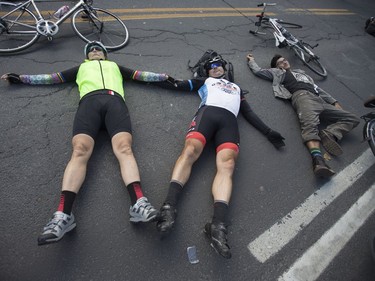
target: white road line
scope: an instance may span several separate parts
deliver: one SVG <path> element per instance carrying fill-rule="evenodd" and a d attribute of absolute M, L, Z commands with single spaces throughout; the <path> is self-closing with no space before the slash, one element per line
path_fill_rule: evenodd
<path fill-rule="evenodd" d="M 365 173 L 367 169 L 375 164 L 375 158 L 370 149 L 367 149 L 364 153 L 327 183 L 322 186 L 319 190 L 311 195 L 301 204 L 253 241 L 248 244 L 248 248 L 253 255 L 257 258 L 257 260 L 263 263 L 278 252 L 288 243 L 305 227 L 323 210 L 341 194 L 346 190 L 359 178 Z"/>
<path fill-rule="evenodd" d="M 367 219 L 371 215 L 375 208 L 375 183 L 340 219 L 334 226 L 330 229 L 312 246 L 293 264 L 289 270 L 279 277 L 278 281 L 315 281 L 325 269 Z"/>

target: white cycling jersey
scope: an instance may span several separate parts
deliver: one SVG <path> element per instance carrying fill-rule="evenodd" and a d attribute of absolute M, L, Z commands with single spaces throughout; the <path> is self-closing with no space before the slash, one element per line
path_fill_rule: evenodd
<path fill-rule="evenodd" d="M 214 106 L 226 109 L 231 112 L 237 117 L 240 108 L 241 98 L 241 91 L 239 87 L 235 84 L 225 79 L 220 79 L 209 77 L 205 81 L 203 86 L 199 88 L 198 92 L 200 96 L 202 101 L 200 107 L 205 105 L 210 106 Z"/>

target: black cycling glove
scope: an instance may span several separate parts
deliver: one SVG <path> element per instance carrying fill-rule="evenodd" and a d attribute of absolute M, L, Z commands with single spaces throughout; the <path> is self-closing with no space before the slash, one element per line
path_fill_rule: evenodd
<path fill-rule="evenodd" d="M 268 140 L 278 149 L 285 145 L 284 141 L 283 140 L 285 139 L 281 134 L 276 131 L 274 131 L 271 129 L 269 129 L 269 130 L 266 134 Z"/>
<path fill-rule="evenodd" d="M 20 80 L 20 75 L 13 73 L 8 73 L 7 76 L 8 76 L 7 80 L 11 83 L 14 84 L 18 84 L 22 83 L 21 78 Z"/>
<path fill-rule="evenodd" d="M 177 80 L 172 77 L 168 75 L 168 77 L 166 81 L 173 85 L 175 87 L 177 87 Z"/>

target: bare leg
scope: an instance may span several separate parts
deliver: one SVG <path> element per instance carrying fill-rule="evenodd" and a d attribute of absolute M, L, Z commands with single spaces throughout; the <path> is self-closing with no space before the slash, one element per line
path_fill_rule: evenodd
<path fill-rule="evenodd" d="M 73 137 L 72 141 L 73 149 L 72 156 L 69 162 L 66 167 L 64 174 L 62 186 L 62 190 L 70 191 L 76 193 L 78 193 L 85 179 L 87 167 L 87 163 L 92 154 L 94 146 L 94 141 L 89 135 L 83 134 L 78 134 Z"/>
<path fill-rule="evenodd" d="M 133 201 L 131 206 L 129 210 L 130 221 L 135 223 L 140 222 L 149 222 L 155 219 L 157 215 L 157 210 L 149 203 L 147 198 L 143 194 L 140 183 L 140 175 L 138 167 L 132 149 L 132 135 L 127 132 L 120 132 L 112 137 L 112 145 L 114 153 L 119 161 L 122 178 L 126 186 Z"/>
<path fill-rule="evenodd" d="M 192 167 L 195 162 L 201 154 L 203 150 L 204 146 L 200 140 L 194 139 L 187 139 L 185 142 L 185 146 L 174 167 L 172 175 L 172 180 L 177 181 L 183 184 L 187 182 L 190 176 Z"/>
<path fill-rule="evenodd" d="M 85 134 L 78 134 L 73 137 L 72 142 L 73 150 L 71 158 L 65 169 L 62 186 L 62 191 L 59 208 L 53 215 L 52 219 L 47 224 L 44 228 L 42 233 L 38 237 L 38 245 L 42 245 L 58 241 L 68 232 L 76 227 L 74 216 L 71 212 L 71 208 L 74 201 L 75 196 L 79 191 L 85 179 L 87 167 L 87 163 L 92 153 L 94 145 L 94 140 L 89 136 Z"/>
<path fill-rule="evenodd" d="M 223 201 L 229 203 L 232 191 L 232 178 L 235 166 L 235 162 L 239 153 L 231 149 L 223 149 L 217 153 L 216 160 L 217 172 L 213 182 L 212 189 L 212 193 L 215 201 Z"/>
<path fill-rule="evenodd" d="M 320 141 L 316 140 L 310 140 L 312 141 L 308 141 L 305 143 L 308 149 L 310 150 L 314 148 L 316 148 L 320 150 L 321 149 L 320 145 Z"/>
<path fill-rule="evenodd" d="M 139 171 L 132 149 L 132 134 L 125 132 L 121 132 L 112 137 L 112 142 L 113 150 L 119 162 L 121 171 L 122 178 L 126 186 L 127 185 L 136 181 L 140 181 L 140 176 Z"/>
<path fill-rule="evenodd" d="M 157 229 L 164 235 L 169 233 L 173 226 L 177 213 L 175 206 L 171 202 L 177 203 L 177 195 L 182 191 L 182 187 L 188 180 L 190 176 L 192 167 L 195 162 L 199 157 L 203 150 L 204 146 L 202 142 L 196 139 L 186 139 L 184 148 L 175 165 L 173 171 L 171 180 L 171 184 L 169 188 L 168 195 L 166 199 L 165 204 L 161 207 L 159 220 L 157 224 Z M 173 190 L 177 186 L 178 191 Z"/>
<path fill-rule="evenodd" d="M 205 233 L 211 242 L 211 246 L 222 256 L 227 259 L 231 258 L 231 254 L 227 239 L 227 229 L 225 223 L 225 217 L 228 209 L 228 205 L 232 191 L 232 179 L 238 152 L 231 149 L 223 149 L 218 152 L 216 158 L 217 172 L 212 187 L 212 191 L 215 202 L 214 207 L 214 216 L 212 222 L 205 225 Z"/>

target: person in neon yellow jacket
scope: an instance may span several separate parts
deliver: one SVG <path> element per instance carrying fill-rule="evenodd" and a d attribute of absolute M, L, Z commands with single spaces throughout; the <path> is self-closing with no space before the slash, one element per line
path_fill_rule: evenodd
<path fill-rule="evenodd" d="M 156 82 L 169 80 L 167 75 L 144 71 L 133 70 L 119 65 L 107 59 L 107 50 L 101 43 L 95 41 L 87 44 L 84 49 L 86 59 L 82 64 L 64 71 L 50 74 L 30 75 L 20 75 L 12 73 L 4 74 L 1 78 L 10 82 L 34 85 L 43 84 L 55 84 L 75 81 L 78 86 L 80 95 L 80 102 L 74 119 L 72 144 L 73 150 L 71 158 L 66 167 L 63 179 L 60 200 L 57 210 L 38 237 L 38 244 L 42 245 L 58 241 L 68 232 L 75 228 L 76 224 L 72 210 L 74 200 L 82 185 L 86 175 L 87 163 L 93 151 L 96 137 L 103 124 L 110 136 L 114 153 L 119 161 L 122 178 L 128 190 L 131 200 L 131 206 L 129 212 L 131 222 L 149 222 L 155 220 L 158 212 L 148 201 L 144 195 L 141 187 L 139 170 L 132 149 L 132 131 L 129 113 L 125 101 L 123 80 L 135 80 L 149 82 Z"/>

